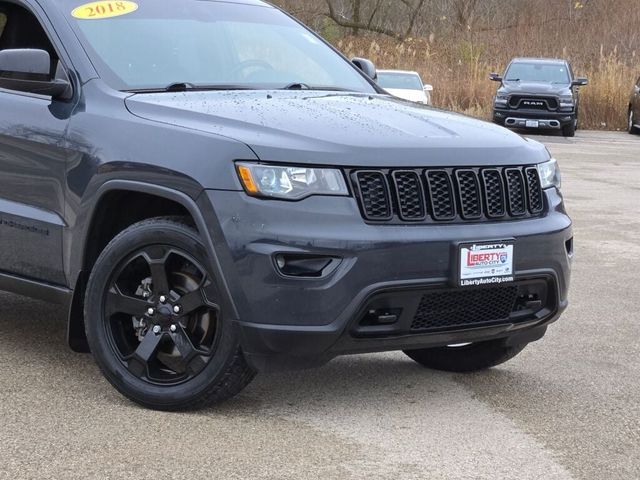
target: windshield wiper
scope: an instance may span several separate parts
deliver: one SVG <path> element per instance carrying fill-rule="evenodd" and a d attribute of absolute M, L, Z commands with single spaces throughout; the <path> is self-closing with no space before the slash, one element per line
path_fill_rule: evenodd
<path fill-rule="evenodd" d="M 333 86 L 311 85 L 305 83 L 299 82 L 293 82 L 280 89 L 285 90 L 304 90 L 327 91 L 354 92 L 355 90 Z"/>
<path fill-rule="evenodd" d="M 506 79 L 506 81 L 520 82 L 522 80 L 518 78 L 516 79 Z"/>
<path fill-rule="evenodd" d="M 255 89 L 246 85 L 223 84 L 200 85 L 187 82 L 176 82 L 164 87 L 158 87 L 134 89 L 127 89 L 122 91 L 133 93 L 154 93 L 198 91 L 214 91 L 237 90 L 253 90 Z"/>
<path fill-rule="evenodd" d="M 244 90 L 270 90 L 269 86 L 265 85 L 257 86 L 252 86 L 237 84 L 213 84 L 207 85 L 195 84 L 188 82 L 176 82 L 163 87 L 156 87 L 132 89 L 127 89 L 122 91 L 135 94 L 148 93 L 168 93 L 181 92 L 204 91 L 221 91 Z M 306 90 L 350 92 L 355 90 L 331 86 L 320 86 L 310 85 L 300 82 L 293 82 L 279 89 L 286 90 Z"/>

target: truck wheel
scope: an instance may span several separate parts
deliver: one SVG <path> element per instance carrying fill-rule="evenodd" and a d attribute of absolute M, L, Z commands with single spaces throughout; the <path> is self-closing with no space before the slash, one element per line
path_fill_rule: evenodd
<path fill-rule="evenodd" d="M 221 305 L 221 295 L 210 271 L 206 250 L 197 232 L 178 218 L 163 217 L 140 222 L 126 229 L 111 241 L 96 261 L 88 283 L 85 301 L 85 324 L 87 339 L 96 362 L 109 382 L 126 397 L 146 407 L 167 411 L 199 409 L 233 397 L 252 381 L 256 373 L 247 364 L 240 349 L 237 334 Z"/>
<path fill-rule="evenodd" d="M 574 120 L 573 122 L 567 125 L 562 128 L 562 133 L 564 137 L 575 137 L 576 129 L 576 123 Z"/>
<path fill-rule="evenodd" d="M 470 372 L 488 369 L 506 362 L 516 356 L 526 347 L 527 343 L 511 346 L 506 345 L 504 339 L 463 345 L 404 351 L 405 354 L 418 363 L 428 368 L 451 372 Z"/>

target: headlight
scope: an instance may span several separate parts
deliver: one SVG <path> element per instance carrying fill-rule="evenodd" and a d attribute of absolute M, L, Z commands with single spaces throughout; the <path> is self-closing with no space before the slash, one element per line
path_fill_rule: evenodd
<path fill-rule="evenodd" d="M 247 193 L 251 195 L 292 200 L 299 200 L 314 195 L 347 196 L 349 192 L 342 172 L 336 169 L 320 168 L 310 168 L 302 166 L 277 166 L 253 163 L 238 163 L 236 167 L 241 181 Z"/>
<path fill-rule="evenodd" d="M 509 96 L 507 95 L 497 94 L 494 100 L 494 102 L 496 105 L 505 106 L 507 105 L 509 98 Z"/>
<path fill-rule="evenodd" d="M 568 110 L 573 110 L 574 106 L 574 101 L 573 96 L 562 96 L 564 97 L 560 97 L 559 102 L 560 109 L 570 111 Z"/>
<path fill-rule="evenodd" d="M 559 189 L 561 188 L 561 173 L 557 161 L 554 159 L 552 159 L 547 162 L 537 165 L 538 170 L 541 181 L 541 187 L 544 189 L 555 187 Z"/>

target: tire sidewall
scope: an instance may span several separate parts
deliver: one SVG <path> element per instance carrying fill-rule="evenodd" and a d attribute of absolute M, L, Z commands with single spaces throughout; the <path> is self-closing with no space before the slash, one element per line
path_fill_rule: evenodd
<path fill-rule="evenodd" d="M 118 235 L 106 248 L 95 264 L 88 283 L 85 301 L 85 325 L 87 337 L 93 356 L 106 378 L 122 393 L 140 403 L 155 406 L 164 406 L 179 405 L 199 396 L 214 384 L 220 382 L 228 369 L 238 348 L 238 336 L 235 326 L 220 312 L 220 321 L 218 326 L 221 330 L 214 354 L 207 366 L 194 378 L 174 386 L 155 385 L 138 378 L 130 372 L 117 357 L 111 346 L 104 316 L 104 304 L 105 292 L 121 262 L 133 253 L 146 246 L 156 244 L 165 244 L 183 250 L 207 268 L 207 275 L 214 281 L 205 248 L 195 231 L 185 225 L 167 221 L 138 223 Z"/>
<path fill-rule="evenodd" d="M 571 123 L 562 128 L 562 133 L 564 137 L 575 137 L 576 131 L 576 125 L 575 121 L 572 121 Z"/>
<path fill-rule="evenodd" d="M 527 343 L 508 346 L 505 339 L 498 339 L 465 345 L 460 347 L 439 347 L 405 351 L 404 353 L 423 366 L 434 369 L 443 371 L 465 373 L 484 370 L 501 364 L 516 356 L 526 347 Z"/>

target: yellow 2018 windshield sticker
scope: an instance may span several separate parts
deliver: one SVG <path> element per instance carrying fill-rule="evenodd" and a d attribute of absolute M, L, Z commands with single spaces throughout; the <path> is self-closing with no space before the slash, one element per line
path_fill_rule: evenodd
<path fill-rule="evenodd" d="M 138 4 L 134 2 L 122 0 L 123 1 L 96 1 L 79 6 L 72 11 L 72 16 L 78 19 L 89 20 L 109 18 L 128 14 L 138 10 Z"/>

